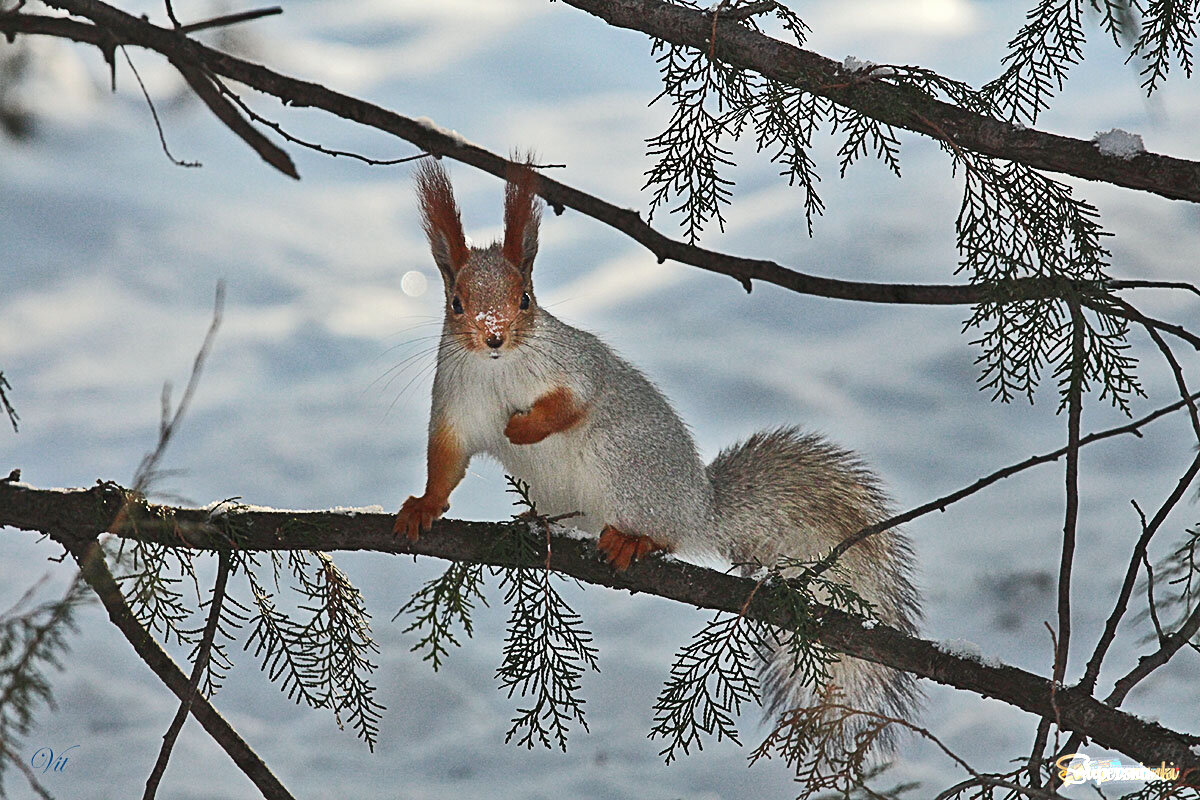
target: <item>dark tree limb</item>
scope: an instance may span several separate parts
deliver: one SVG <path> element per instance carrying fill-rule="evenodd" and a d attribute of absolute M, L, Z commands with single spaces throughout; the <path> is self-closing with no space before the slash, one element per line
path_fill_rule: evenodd
<path fill-rule="evenodd" d="M 85 519 L 72 519 L 69 513 L 56 515 L 53 538 L 67 549 L 79 566 L 82 576 L 100 599 L 113 623 L 125 636 L 141 659 L 183 703 L 191 702 L 190 712 L 209 734 L 225 751 L 267 800 L 294 800 L 292 795 L 221 714 L 202 696 L 193 691 L 190 681 L 158 643 L 138 622 L 126 603 L 120 589 L 106 563 L 103 551 L 95 537 L 108 527 L 108 523 L 93 525 Z M 92 512 L 104 508 L 110 521 L 124 514 L 124 501 L 119 501 L 110 508 L 104 503 L 92 504 Z M 0 499 L 0 508 L 4 508 L 6 517 L 10 504 Z"/>
<path fill-rule="evenodd" d="M 1063 684 L 1067 665 L 1072 626 L 1071 603 L 1071 583 L 1078 522 L 1079 498 L 1079 457 L 1081 434 L 1082 394 L 1085 363 L 1084 339 L 1085 323 L 1078 299 L 1069 302 L 1072 323 L 1071 332 L 1071 355 L 1065 375 L 1068 437 L 1065 470 L 1065 513 L 1057 591 L 1057 631 L 1051 630 L 1054 647 L 1052 677 L 1054 717 L 1044 717 L 1040 720 L 1028 764 L 1030 779 L 1035 786 L 1041 786 L 1041 762 L 1044 755 L 1051 723 L 1062 729 L 1057 707 L 1057 688 Z"/>
<path fill-rule="evenodd" d="M 897 668 L 947 685 L 1003 701 L 1041 717 L 1056 716 L 1064 729 L 1080 731 L 1098 744 L 1147 763 L 1169 762 L 1200 775 L 1199 735 L 1173 731 L 1115 709 L 1074 688 L 1054 690 L 1049 680 L 1018 668 L 947 653 L 934 642 L 908 636 L 885 626 L 864 627 L 861 620 L 833 609 L 816 609 L 821 620 L 817 640 L 836 651 Z M 233 529 L 237 547 L 249 550 L 366 550 L 510 566 L 490 540 L 503 530 L 503 524 L 439 520 L 431 533 L 414 542 L 392 534 L 392 515 L 321 512 L 249 512 L 227 516 L 219 527 L 212 523 L 210 510 L 148 507 L 135 525 L 121 526 L 115 534 L 201 550 L 228 549 Z M 779 611 L 753 596 L 755 581 L 672 560 L 649 558 L 618 574 L 599 557 L 592 543 L 553 534 L 550 567 L 586 583 L 652 594 L 699 607 L 747 614 L 781 626 L 790 624 Z M 109 484 L 70 492 L 38 490 L 19 484 L 0 484 L 0 525 L 45 532 L 83 559 L 88 545 L 87 532 L 105 530 L 125 505 L 125 492 Z M 102 562 L 101 590 L 114 621 L 133 638 L 137 649 L 182 699 L 188 690 L 187 679 L 132 618 Z M 194 707 L 193 714 L 208 728 L 207 703 Z"/>
<path fill-rule="evenodd" d="M 116 43 L 129 44 L 156 51 L 170 59 L 197 57 L 210 73 L 236 81 L 273 96 L 290 106 L 317 108 L 408 141 L 425 152 L 461 161 L 504 180 L 511 170 L 510 160 L 440 129 L 308 81 L 299 80 L 214 49 L 97 0 L 52 0 L 47 4 L 93 21 L 94 25 L 69 19 L 20 13 L 0 16 L 0 33 L 49 35 L 95 45 L 107 53 Z M 841 280 L 796 271 L 769 260 L 740 257 L 692 245 L 661 234 L 642 219 L 637 211 L 619 206 L 543 175 L 536 190 L 557 212 L 569 207 L 621 232 L 651 251 L 660 262 L 671 260 L 735 278 L 748 290 L 755 279 L 807 295 L 864 302 L 929 305 L 970 305 L 993 300 L 1007 301 L 1064 296 L 1068 291 L 1085 292 L 1096 287 L 1077 286 L 1065 281 L 1040 278 L 1019 278 L 995 287 L 975 284 L 900 284 Z M 1113 280 L 1107 288 L 1128 288 Z"/>
<path fill-rule="evenodd" d="M 915 87 L 896 85 L 883 80 L 864 80 L 844 69 L 840 63 L 737 24 L 722 13 L 715 21 L 710 13 L 658 0 L 563 0 L 613 26 L 635 30 L 671 43 L 711 53 L 719 60 L 823 97 L 889 125 L 919 133 L 960 148 L 1025 164 L 1034 168 L 1154 193 L 1169 198 L 1200 202 L 1200 163 L 1146 152 L 1127 159 L 1102 154 L 1093 142 L 1047 133 L 978 114 L 935 99 Z"/>
<path fill-rule="evenodd" d="M 222 611 L 231 564 L 230 550 L 220 550 L 218 554 L 218 568 L 213 590 L 208 616 L 197 652 L 189 684 L 190 692 L 188 697 L 182 701 L 178 710 L 163 738 L 163 743 L 146 785 L 142 800 L 153 800 L 180 732 L 194 704 L 194 699 L 200 695 L 200 682 L 209 662 Z"/>

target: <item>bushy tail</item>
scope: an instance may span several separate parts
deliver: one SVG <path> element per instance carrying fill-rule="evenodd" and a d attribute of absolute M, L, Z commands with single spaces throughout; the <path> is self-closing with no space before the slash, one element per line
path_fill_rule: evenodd
<path fill-rule="evenodd" d="M 714 516 L 723 555 L 736 563 L 775 565 L 781 557 L 808 561 L 820 558 L 845 537 L 889 517 L 889 502 L 876 477 L 854 454 L 833 445 L 818 435 L 803 433 L 794 427 L 759 433 L 721 452 L 706 469 L 714 489 Z M 912 552 L 906 536 L 894 529 L 866 539 L 849 549 L 827 576 L 850 587 L 873 605 L 879 622 L 913 634 L 920 615 L 919 600 L 911 580 Z M 881 665 L 842 655 L 830 668 L 831 684 L 837 689 L 836 702 L 858 709 L 909 719 L 920 697 L 912 676 Z M 765 710 L 772 715 L 819 704 L 827 687 L 805 687 L 786 648 L 777 648 L 761 667 Z M 876 720 L 854 715 L 822 728 L 833 730 L 834 746 L 854 748 L 854 739 Z M 878 741 L 885 749 L 891 746 L 891 737 L 884 735 Z M 830 711 L 828 721 L 845 715 Z"/>

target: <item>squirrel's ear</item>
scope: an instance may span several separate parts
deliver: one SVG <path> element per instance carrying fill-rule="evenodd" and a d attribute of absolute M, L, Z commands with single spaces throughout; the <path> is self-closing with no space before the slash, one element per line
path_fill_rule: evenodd
<path fill-rule="evenodd" d="M 538 177 L 531 168 L 532 155 L 525 156 L 524 163 L 514 163 L 510 166 L 505 194 L 503 256 L 521 271 L 523 276 L 529 278 L 538 247 L 538 234 L 541 212 L 539 199 L 534 191 Z"/>
<path fill-rule="evenodd" d="M 449 177 L 441 164 L 431 159 L 426 159 L 416 171 L 417 190 L 423 225 L 430 244 L 433 257 L 442 274 L 447 287 L 451 286 L 457 273 L 465 263 L 469 253 L 462 227 L 460 212 L 454 197 Z"/>

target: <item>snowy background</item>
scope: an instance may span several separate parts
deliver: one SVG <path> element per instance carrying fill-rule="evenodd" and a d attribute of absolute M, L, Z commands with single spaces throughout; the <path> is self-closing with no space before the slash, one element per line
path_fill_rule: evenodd
<path fill-rule="evenodd" d="M 38 116 L 36 137 L 0 145 L 0 362 L 23 422 L 19 436 L 0 430 L 0 475 L 17 466 L 34 486 L 86 486 L 101 478 L 127 482 L 156 435 L 162 382 L 181 386 L 208 323 L 216 281 L 228 282 L 226 317 L 189 417 L 162 466 L 177 472 L 157 488 L 201 504 L 237 495 L 254 504 L 303 508 L 379 504 L 391 510 L 423 485 L 423 449 L 439 292 L 412 201 L 411 167 L 370 167 L 288 146 L 304 180 L 283 179 L 186 96 L 175 73 L 153 54 L 131 53 L 158 105 L 172 153 L 205 166 L 180 170 L 163 157 L 146 105 L 121 58 L 115 96 L 95 49 L 31 39 L 32 74 L 21 95 Z M 993 405 L 976 387 L 975 351 L 958 331 L 967 310 L 869 306 L 807 298 L 760 284 L 749 297 L 731 280 L 655 259 L 608 228 L 572 212 L 546 218 L 536 276 L 540 299 L 563 319 L 596 332 L 651 375 L 674 401 L 708 459 L 723 445 L 762 427 L 799 422 L 867 455 L 906 508 L 1066 441 L 1051 389 L 1036 404 Z M 777 762 L 745 768 L 746 749 L 723 743 L 666 767 L 647 738 L 654 699 L 676 651 L 708 616 L 661 600 L 592 589 L 569 593 L 600 647 L 602 672 L 584 678 L 591 735 L 576 731 L 567 753 L 527 751 L 502 743 L 516 703 L 495 690 L 505 614 L 494 587 L 473 639 L 436 675 L 412 653 L 391 614 L 443 564 L 371 555 L 336 557 L 365 593 L 383 651 L 375 680 L 387 709 L 375 754 L 323 713 L 291 705 L 245 655 L 216 703 L 298 797 L 789 797 L 790 773 Z M 426 116 L 497 152 L 533 146 L 545 160 L 569 165 L 554 176 L 620 205 L 646 208 L 644 139 L 660 131 L 669 109 L 646 104 L 661 89 L 647 38 L 544 0 L 285 2 L 285 14 L 240 29 L 241 43 L 261 62 L 413 116 Z M 903 134 L 903 181 L 871 161 L 836 179 L 836 140 L 822 136 L 816 149 L 827 212 L 810 240 L 802 222 L 802 196 L 775 177 L 776 167 L 744 151 L 726 233 L 705 238 L 716 250 L 774 259 L 816 274 L 880 281 L 950 282 L 956 261 L 953 224 L 962 189 L 935 145 Z M 1061 465 L 1035 469 L 911 526 L 927 605 L 925 636 L 976 641 L 985 652 L 1046 675 L 1063 502 Z M 45 711 L 25 749 L 76 747 L 64 772 L 43 777 L 60 798 L 129 797 L 139 793 L 176 704 L 97 609 L 88 610 L 56 689 L 57 709 Z M 813 29 L 810 47 L 830 57 L 919 64 L 978 85 L 993 76 L 1028 4 L 953 0 L 830 0 L 796 7 Z M 1085 451 L 1071 676 L 1077 676 L 1108 613 L 1138 527 L 1129 499 L 1156 508 L 1192 454 L 1182 417 Z M 1086 139 L 1113 126 L 1141 133 L 1149 150 L 1200 159 L 1200 96 L 1179 74 L 1149 103 L 1135 73 L 1093 27 L 1094 46 L 1039 128 Z M 1200 228 L 1196 206 L 1077 181 L 1113 233 L 1114 275 L 1193 280 Z M 923 722 L 982 770 L 1028 752 L 1037 720 L 996 702 L 930 684 Z M 160 798 L 244 798 L 255 792 L 222 752 L 190 721 L 166 777 Z M 1184 654 L 1131 695 L 1128 708 L 1194 731 L 1200 699 L 1193 654 Z M 256 105 L 307 138 L 388 158 L 411 153 L 407 146 L 317 112 L 293 113 L 266 99 Z M 0 609 L 45 573 L 62 580 L 56 547 L 9 529 L 0 534 Z M 498 234 L 502 185 L 491 177 L 451 164 L 469 236 L 484 241 Z M 495 520 L 510 512 L 499 469 L 477 462 L 454 496 L 453 516 Z M 925 782 L 922 796 L 961 777 L 933 747 L 907 741 L 892 775 Z M 1152 357 L 1141 372 L 1152 399 L 1136 405 L 1138 415 L 1172 399 L 1171 375 Z M 1100 688 L 1133 664 L 1142 630 L 1124 626 Z M 1154 314 L 1195 324 L 1196 300 L 1138 294 Z M 1089 402 L 1084 423 L 1095 430 L 1120 420 L 1110 409 Z M 1162 552 L 1196 516 L 1184 507 L 1160 538 Z M 424 295 L 406 294 L 400 277 L 416 269 L 430 280 Z M 175 3 L 186 22 L 227 8 Z M 750 745 L 765 732 L 752 709 L 741 725 Z M 8 789 L 20 798 L 27 789 L 11 772 Z M 677 236 L 665 214 L 655 224 Z"/>

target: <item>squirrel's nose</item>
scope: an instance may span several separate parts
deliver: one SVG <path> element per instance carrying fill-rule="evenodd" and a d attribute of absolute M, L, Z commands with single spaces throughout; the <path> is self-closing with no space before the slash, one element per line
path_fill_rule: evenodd
<path fill-rule="evenodd" d="M 504 339 L 503 335 L 493 334 L 489 334 L 486 338 L 486 343 L 489 348 L 496 349 L 502 346 Z"/>

